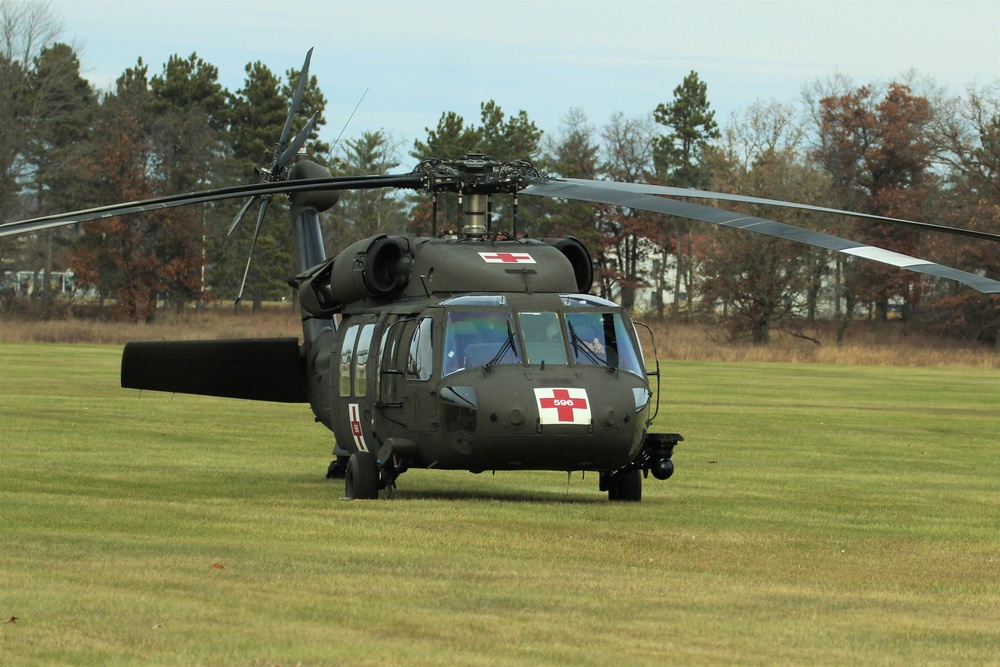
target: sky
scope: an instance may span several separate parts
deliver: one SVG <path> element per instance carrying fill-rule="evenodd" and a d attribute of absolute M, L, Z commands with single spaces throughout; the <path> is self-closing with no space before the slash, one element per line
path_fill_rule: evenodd
<path fill-rule="evenodd" d="M 278 74 L 301 66 L 307 50 L 315 46 L 311 69 L 328 101 L 323 139 L 332 143 L 363 95 L 364 99 L 344 135 L 348 139 L 364 131 L 387 130 L 401 144 L 404 166 L 415 139 L 423 139 L 445 111 L 456 111 L 470 124 L 478 124 L 480 103 L 493 98 L 508 115 L 523 109 L 547 135 L 554 136 L 571 108 L 580 108 L 598 129 L 618 112 L 629 118 L 651 113 L 658 104 L 672 101 L 674 89 L 691 70 L 707 83 L 709 100 L 720 124 L 758 100 L 796 104 L 805 85 L 841 74 L 860 84 L 896 81 L 912 70 L 959 96 L 970 85 L 1000 84 L 1000 0 L 703 0 L 529 0 L 371 0 L 367 1 L 271 0 L 49 0 L 50 12 L 65 28 L 61 39 L 77 47 L 84 75 L 102 91 L 140 57 L 158 74 L 173 53 L 185 57 L 193 53 L 217 67 L 221 84 L 233 92 L 243 85 L 246 64 L 259 60 Z"/>

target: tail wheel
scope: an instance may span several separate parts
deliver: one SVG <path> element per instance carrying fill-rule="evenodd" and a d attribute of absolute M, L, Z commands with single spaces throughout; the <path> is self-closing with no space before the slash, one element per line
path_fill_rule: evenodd
<path fill-rule="evenodd" d="M 345 478 L 347 457 L 345 456 L 338 456 L 332 460 L 328 467 L 328 470 L 326 476 L 327 479 L 341 479 Z"/>
<path fill-rule="evenodd" d="M 350 456 L 345 474 L 345 495 L 348 500 L 363 499 L 374 499 L 378 498 L 379 482 L 379 474 L 377 462 L 373 454 L 366 451 L 357 451 Z"/>

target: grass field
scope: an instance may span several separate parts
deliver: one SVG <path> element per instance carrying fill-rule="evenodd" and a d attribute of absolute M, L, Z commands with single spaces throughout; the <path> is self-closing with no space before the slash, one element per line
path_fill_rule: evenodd
<path fill-rule="evenodd" d="M 669 362 L 663 365 L 666 391 L 657 426 L 687 437 L 674 454 L 678 472 L 666 483 L 647 480 L 642 504 L 608 504 L 593 475 L 546 473 L 482 474 L 410 471 L 392 500 L 346 502 L 341 483 L 323 479 L 332 442 L 306 408 L 129 391 L 118 388 L 119 346 L 6 344 L 0 354 L 0 619 L 0 655 L 2 665 L 280 665 L 997 664 L 1000 660 L 1000 375 L 997 369 L 758 363 Z"/>

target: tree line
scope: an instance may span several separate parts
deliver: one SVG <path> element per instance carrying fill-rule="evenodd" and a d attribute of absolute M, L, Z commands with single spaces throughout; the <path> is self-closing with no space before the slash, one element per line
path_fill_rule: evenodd
<path fill-rule="evenodd" d="M 616 114 L 598 128 L 581 109 L 570 109 L 555 132 L 544 133 L 524 110 L 508 115 L 493 100 L 482 102 L 476 123 L 448 111 L 406 153 L 413 161 L 481 152 L 500 160 L 529 159 L 545 174 L 709 189 L 1000 232 L 1000 82 L 971 87 L 957 98 L 912 73 L 889 83 L 857 84 L 841 74 L 808 83 L 796 102 L 755 101 L 720 124 L 710 104 L 707 84 L 692 71 L 654 111 L 635 117 Z M 220 86 L 217 69 L 197 56 L 173 56 L 156 72 L 140 59 L 107 91 L 94 90 L 81 75 L 78 55 L 38 5 L 2 0 L 3 42 L 0 46 L 0 218 L 8 220 L 251 181 L 249 168 L 279 137 L 299 70 L 277 75 L 261 62 L 247 63 L 243 85 L 234 92 Z M 1000 301 L 956 284 L 791 243 L 619 207 L 521 197 L 518 230 L 533 236 L 573 235 L 587 243 L 595 260 L 596 292 L 658 318 L 716 320 L 731 336 L 765 344 L 776 330 L 806 336 L 804 325 L 821 320 L 837 321 L 841 334 L 855 317 L 885 320 L 896 315 L 928 330 L 996 343 L 1000 326 Z M 2 242 L 0 256 L 4 268 L 35 266 L 42 284 L 55 267 L 72 267 L 78 284 L 116 302 L 125 317 L 138 321 L 154 318 L 158 303 L 181 305 L 206 299 L 233 299 L 245 265 L 253 225 L 245 223 L 227 238 L 226 232 L 240 202 L 227 202 L 112 219 Z M 745 205 L 746 213 L 828 232 L 1000 278 L 1000 246 L 880 224 Z M 428 197 L 381 191 L 349 192 L 323 220 L 331 253 L 373 233 L 429 233 L 433 204 Z M 320 140 L 326 100 L 315 77 L 309 77 L 297 129 L 316 111 L 320 119 L 308 144 L 309 156 L 338 175 L 385 174 L 403 164 L 403 142 L 386 130 L 364 132 L 334 148 Z M 292 265 L 290 227 L 277 207 L 259 237 L 246 289 L 255 304 L 287 293 L 287 275 Z M 456 219 L 455 202 L 441 202 L 436 209 L 445 226 Z M 500 226 L 510 225 L 510 202 L 496 202 L 493 211 Z M 52 294 L 43 288 L 39 297 L 48 309 Z"/>

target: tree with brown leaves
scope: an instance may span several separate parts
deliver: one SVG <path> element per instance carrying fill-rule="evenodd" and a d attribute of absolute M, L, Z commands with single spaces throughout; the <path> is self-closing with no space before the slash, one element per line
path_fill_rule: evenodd
<path fill-rule="evenodd" d="M 842 95 L 825 97 L 819 103 L 821 145 L 815 154 L 817 161 L 832 177 L 841 207 L 889 217 L 921 219 L 934 182 L 931 166 L 932 143 L 930 133 L 931 109 L 927 98 L 914 95 L 908 86 L 892 82 L 880 100 L 871 86 L 864 86 Z M 914 274 L 870 262 L 856 262 L 844 267 L 846 310 L 846 319 L 851 317 L 855 301 L 871 303 L 879 320 L 886 320 L 891 299 L 902 298 L 909 308 L 916 307 L 921 291 L 920 279 Z M 921 236 L 909 228 L 878 223 L 855 223 L 850 237 L 905 254 L 915 254 Z"/>

